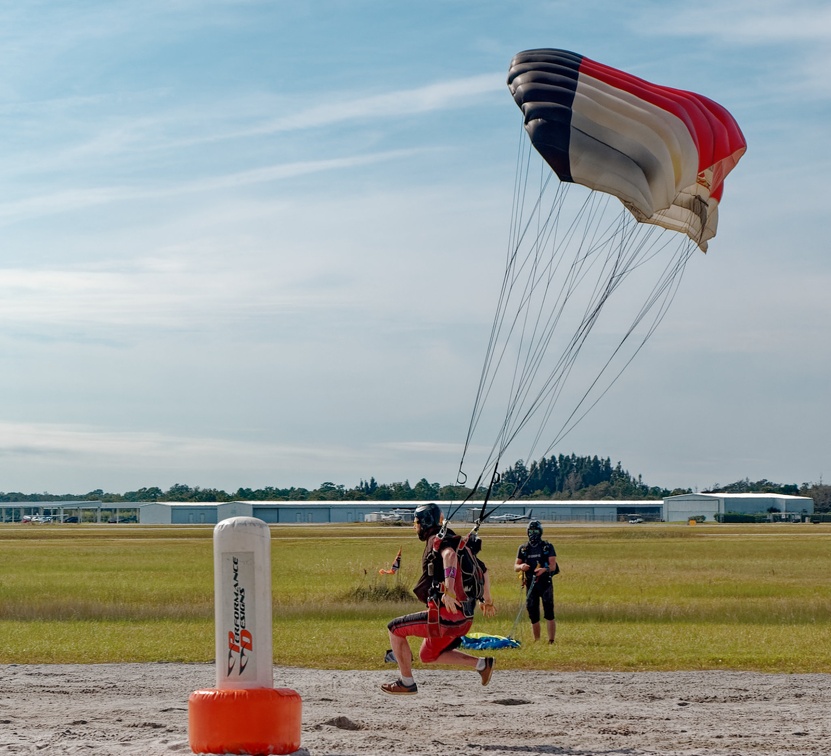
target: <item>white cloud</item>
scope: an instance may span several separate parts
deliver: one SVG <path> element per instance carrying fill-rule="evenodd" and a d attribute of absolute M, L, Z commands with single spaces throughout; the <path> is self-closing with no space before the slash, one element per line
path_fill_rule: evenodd
<path fill-rule="evenodd" d="M 205 435 L 193 436 L 147 432 L 118 431 L 90 426 L 0 422 L 0 469 L 4 490 L 43 490 L 41 469 L 50 468 L 50 479 L 64 481 L 52 493 L 77 493 L 102 487 L 114 493 L 154 485 L 166 488 L 177 482 L 232 491 L 241 486 L 317 487 L 324 479 L 355 486 L 362 471 L 385 482 L 404 479 L 400 469 L 421 469 L 412 454 L 421 443 L 397 445 L 352 443 L 345 445 L 321 443 L 286 443 L 242 440 Z M 451 458 L 459 450 L 451 445 L 438 449 L 427 443 L 421 451 Z M 379 478 L 389 471 L 390 477 Z"/>
<path fill-rule="evenodd" d="M 711 0 L 677 9 L 663 5 L 660 13 L 649 12 L 643 29 L 645 33 L 662 37 L 700 38 L 706 44 L 720 45 L 720 53 L 729 57 L 730 53 L 749 48 L 761 48 L 765 53 L 760 57 L 754 55 L 754 72 L 768 83 L 767 92 L 758 94 L 761 102 L 792 100 L 798 91 L 801 97 L 827 99 L 831 94 L 831 78 L 827 75 L 831 67 L 831 7 L 823 0 L 738 0 L 729 3 Z M 721 69 L 717 58 L 712 62 L 714 74 Z"/>
<path fill-rule="evenodd" d="M 735 0 L 729 3 L 712 0 L 676 9 L 663 5 L 661 14 L 650 11 L 651 23 L 646 31 L 653 34 L 686 37 L 702 37 L 727 41 L 731 43 L 759 45 L 771 43 L 784 46 L 792 43 L 809 41 L 827 43 L 831 37 L 831 7 L 823 0 Z"/>
<path fill-rule="evenodd" d="M 155 186 L 131 187 L 105 187 L 59 191 L 0 203 L 0 219 L 11 222 L 58 213 L 74 212 L 93 207 L 116 202 L 156 201 L 172 197 L 201 192 L 215 192 L 280 181 L 320 173 L 343 170 L 411 157 L 419 153 L 414 150 L 398 150 L 336 159 L 303 161 L 267 166 L 254 169 L 175 182 L 160 180 Z"/>
<path fill-rule="evenodd" d="M 300 108 L 292 115 L 278 118 L 255 128 L 225 137 L 247 136 L 330 126 L 352 120 L 379 119 L 384 120 L 395 119 L 416 114 L 430 113 L 439 110 L 456 109 L 468 106 L 470 102 L 495 93 L 504 94 L 504 75 L 500 73 L 480 75 L 370 96 L 352 97 L 322 93 L 316 96 L 315 100 L 322 100 L 326 103 L 307 109 Z"/>

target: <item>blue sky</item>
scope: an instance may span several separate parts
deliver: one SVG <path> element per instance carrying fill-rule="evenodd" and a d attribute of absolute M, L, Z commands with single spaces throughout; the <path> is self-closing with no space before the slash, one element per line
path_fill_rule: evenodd
<path fill-rule="evenodd" d="M 717 237 L 706 255 L 694 256 L 672 308 L 659 330 L 609 395 L 555 452 L 609 456 L 653 486 L 702 488 L 747 477 L 799 483 L 831 478 L 831 338 L 828 183 L 831 166 L 831 10 L 825 2 L 534 2 L 262 2 L 257 1 L 0 3 L 0 354 L 0 490 L 63 493 L 185 484 L 202 487 L 355 485 L 362 479 L 454 481 L 503 268 L 521 120 L 504 82 L 511 56 L 528 47 L 564 47 L 662 84 L 701 92 L 729 108 L 747 136 L 748 153 L 727 181 Z"/>

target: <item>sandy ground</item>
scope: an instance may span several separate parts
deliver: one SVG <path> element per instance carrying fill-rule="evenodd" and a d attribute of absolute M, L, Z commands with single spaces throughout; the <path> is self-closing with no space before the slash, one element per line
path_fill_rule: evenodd
<path fill-rule="evenodd" d="M 645 753 L 666 756 L 756 756 L 760 754 L 831 754 L 831 675 L 777 675 L 719 672 L 669 673 L 576 673 L 499 671 L 498 664 L 490 685 L 483 688 L 475 672 L 417 669 L 418 696 L 393 698 L 380 692 L 379 684 L 393 677 L 393 672 L 320 671 L 290 668 L 275 668 L 275 686 L 295 689 L 303 699 L 302 756 L 390 756 L 397 754 L 433 754 L 513 756 L 637 756 Z M 190 691 L 214 687 L 213 664 L 118 664 L 114 665 L 9 665 L 0 667 L 0 754 L 83 754 L 94 756 L 189 754 L 187 702 Z"/>

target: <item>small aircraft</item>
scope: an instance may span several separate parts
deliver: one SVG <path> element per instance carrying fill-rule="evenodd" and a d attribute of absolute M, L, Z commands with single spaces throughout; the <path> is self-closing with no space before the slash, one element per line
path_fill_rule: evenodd
<path fill-rule="evenodd" d="M 52 516 L 42 515 L 37 514 L 35 515 L 24 515 L 22 519 L 22 523 L 50 523 L 54 520 Z"/>
<path fill-rule="evenodd" d="M 414 509 L 395 508 L 390 510 L 384 510 L 367 514 L 364 519 L 369 522 L 399 522 L 412 521 Z"/>
<path fill-rule="evenodd" d="M 526 521 L 530 521 L 532 518 L 532 510 L 526 515 L 520 515 L 507 513 L 502 515 L 491 516 L 489 519 L 491 523 L 502 523 Z"/>

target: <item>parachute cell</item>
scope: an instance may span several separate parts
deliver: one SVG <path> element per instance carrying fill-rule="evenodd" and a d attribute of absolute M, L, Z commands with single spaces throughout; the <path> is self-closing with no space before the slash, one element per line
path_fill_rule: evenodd
<path fill-rule="evenodd" d="M 736 121 L 723 107 L 700 94 L 653 84 L 569 51 L 554 49 L 537 49 L 516 54 L 510 66 L 507 85 L 524 115 L 525 127 L 536 149 L 562 181 L 577 183 L 618 197 L 637 220 L 684 233 L 704 251 L 716 232 L 724 179 L 745 152 L 746 142 Z"/>

